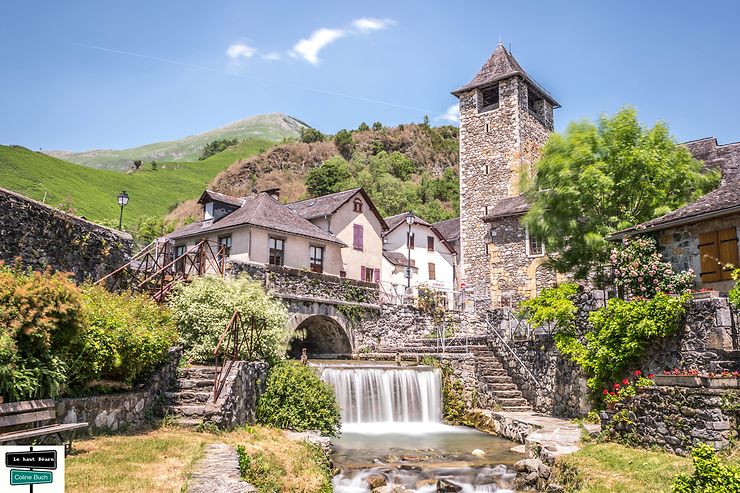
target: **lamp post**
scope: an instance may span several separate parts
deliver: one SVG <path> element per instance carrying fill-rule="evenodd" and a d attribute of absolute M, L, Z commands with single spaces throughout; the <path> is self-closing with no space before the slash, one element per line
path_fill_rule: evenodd
<path fill-rule="evenodd" d="M 118 197 L 118 203 L 120 207 L 119 225 L 117 229 L 122 230 L 122 223 L 123 209 L 127 204 L 129 200 L 129 198 L 128 194 L 124 191 L 122 191 L 122 192 Z"/>
<path fill-rule="evenodd" d="M 412 212 L 408 212 L 405 219 L 408 226 L 407 243 L 408 254 L 407 263 L 407 286 L 409 293 L 411 286 L 411 228 L 415 221 L 415 217 Z"/>

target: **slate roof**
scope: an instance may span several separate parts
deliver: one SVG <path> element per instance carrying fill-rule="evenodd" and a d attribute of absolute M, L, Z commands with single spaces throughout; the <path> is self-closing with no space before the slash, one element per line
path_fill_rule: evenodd
<path fill-rule="evenodd" d="M 455 254 L 456 250 L 452 246 L 436 227 L 418 216 L 415 216 L 415 224 L 416 224 L 428 227 L 445 246 L 451 254 Z M 409 212 L 404 212 L 385 218 L 385 221 L 388 225 L 388 231 L 384 233 L 384 237 L 401 225 L 405 223 L 405 219 L 408 213 Z"/>
<path fill-rule="evenodd" d="M 307 220 L 266 193 L 257 193 L 244 198 L 240 208 L 216 221 L 198 221 L 177 230 L 167 236 L 171 239 L 184 238 L 234 228 L 245 225 L 250 225 L 281 232 L 315 239 L 337 244 L 343 247 L 347 245 L 336 237 Z"/>
<path fill-rule="evenodd" d="M 554 107 L 560 107 L 556 100 L 530 76 L 526 72 L 506 48 L 500 43 L 496 48 L 490 57 L 473 79 L 467 84 L 452 92 L 453 95 L 457 96 L 463 92 L 482 86 L 515 76 L 520 76 L 526 80 L 532 86 L 542 93 L 543 97 L 551 102 Z"/>
<path fill-rule="evenodd" d="M 224 194 L 216 192 L 209 190 L 205 190 L 199 199 L 197 203 L 202 204 L 212 201 L 216 201 L 220 202 L 225 203 L 239 207 L 243 204 L 245 199 Z"/>
<path fill-rule="evenodd" d="M 383 230 L 387 229 L 387 225 L 370 198 L 364 190 L 360 187 L 331 194 L 287 204 L 287 206 L 308 220 L 330 215 L 351 199 L 358 191 L 369 205 L 371 210 L 380 222 Z"/>
<path fill-rule="evenodd" d="M 432 225 L 437 228 L 444 237 L 449 241 L 455 241 L 459 240 L 460 236 L 460 217 L 434 223 Z"/>
<path fill-rule="evenodd" d="M 687 205 L 662 216 L 613 234 L 609 239 L 616 239 L 627 236 L 661 230 L 680 225 L 694 223 L 711 218 L 740 213 L 740 177 L 728 181 L 715 190 Z"/>
<path fill-rule="evenodd" d="M 407 258 L 403 253 L 399 252 L 383 252 L 383 256 L 393 265 L 400 266 L 408 266 L 408 262 Z M 411 263 L 411 267 L 416 267 L 414 260 L 412 258 Z"/>
<path fill-rule="evenodd" d="M 497 202 L 493 207 L 494 211 L 483 217 L 484 221 L 489 221 L 501 218 L 515 216 L 524 214 L 529 210 L 530 206 L 525 197 L 521 195 L 518 196 L 508 197 Z"/>

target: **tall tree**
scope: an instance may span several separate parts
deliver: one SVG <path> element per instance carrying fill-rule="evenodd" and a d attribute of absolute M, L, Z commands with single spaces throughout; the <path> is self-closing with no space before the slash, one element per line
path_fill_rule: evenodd
<path fill-rule="evenodd" d="M 659 123 L 648 129 L 639 123 L 635 109 L 626 107 L 613 116 L 602 116 L 597 123 L 585 121 L 570 124 L 564 134 L 553 133 L 543 148 L 541 157 L 536 163 L 534 177 L 522 176 L 523 191 L 532 206 L 522 220 L 531 233 L 544 241 L 550 255 L 553 267 L 561 272 L 571 272 L 581 279 L 606 262 L 610 248 L 606 238 L 612 233 L 664 214 L 691 201 L 718 184 L 718 173 L 702 173 L 702 164 L 672 138 L 665 124 Z"/>
<path fill-rule="evenodd" d="M 348 164 L 342 157 L 336 156 L 325 161 L 318 167 L 312 168 L 308 173 L 305 180 L 306 186 L 310 194 L 315 197 L 337 192 L 341 190 L 342 184 L 351 177 Z"/>

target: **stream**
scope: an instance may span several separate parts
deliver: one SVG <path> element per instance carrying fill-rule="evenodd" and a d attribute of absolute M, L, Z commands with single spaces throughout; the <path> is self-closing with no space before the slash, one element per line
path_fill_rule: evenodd
<path fill-rule="evenodd" d="M 341 410 L 343 424 L 340 438 L 333 440 L 335 465 L 342 471 L 332 481 L 336 493 L 363 493 L 382 483 L 393 486 L 403 486 L 408 492 L 433 493 L 438 491 L 438 480 L 446 488 L 439 491 L 460 491 L 464 493 L 510 492 L 515 475 L 512 466 L 520 457 L 508 451 L 517 444 L 509 440 L 465 427 L 452 426 L 442 423 L 441 375 L 439 370 L 428 366 L 396 366 L 374 362 L 368 363 L 326 362 L 318 365 L 321 378 L 334 387 Z"/>

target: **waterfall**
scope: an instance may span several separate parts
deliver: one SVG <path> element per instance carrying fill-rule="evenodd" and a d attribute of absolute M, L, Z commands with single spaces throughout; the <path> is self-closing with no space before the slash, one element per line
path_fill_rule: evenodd
<path fill-rule="evenodd" d="M 334 387 L 344 424 L 397 423 L 441 423 L 441 387 L 440 370 L 428 367 L 369 367 L 345 365 L 322 365 L 320 369 L 321 378 Z"/>

